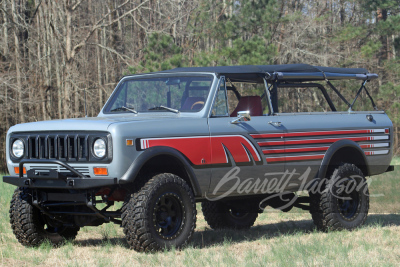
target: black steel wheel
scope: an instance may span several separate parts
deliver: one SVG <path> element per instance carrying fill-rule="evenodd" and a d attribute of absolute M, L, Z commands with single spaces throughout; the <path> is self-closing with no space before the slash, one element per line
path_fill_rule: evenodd
<path fill-rule="evenodd" d="M 179 249 L 186 245 L 192 237 L 195 228 L 196 218 L 196 207 L 193 192 L 186 182 L 181 178 L 172 174 L 165 173 L 156 175 L 152 178 L 136 193 L 129 195 L 122 208 L 122 224 L 126 238 L 130 246 L 135 250 L 141 252 L 143 251 L 148 252 L 157 251 L 162 249 L 175 247 Z"/>
<path fill-rule="evenodd" d="M 361 192 L 354 190 L 350 191 L 352 192 L 342 192 L 342 193 L 338 195 L 338 206 L 337 204 L 339 214 L 341 215 L 344 220 L 348 220 L 350 221 L 354 219 L 354 217 L 358 214 L 361 207 Z M 346 188 L 357 186 L 357 184 L 352 180 L 346 180 L 348 181 L 343 181 L 343 182 L 342 186 Z"/>
<path fill-rule="evenodd" d="M 170 192 L 161 195 L 156 202 L 154 209 L 153 217 L 155 217 L 154 226 L 158 233 L 160 237 L 165 238 L 174 238 L 180 234 L 182 222 L 186 216 L 185 212 L 182 208 L 182 200 L 179 195 L 175 193 Z"/>
<path fill-rule="evenodd" d="M 360 226 L 364 223 L 367 217 L 369 208 L 369 196 L 368 185 L 363 174 L 359 168 L 353 164 L 346 163 L 339 166 L 334 170 L 330 179 L 322 188 L 322 193 L 318 192 L 310 193 L 310 211 L 312 215 L 314 223 L 321 231 L 333 230 L 340 230 L 344 229 L 351 230 Z"/>

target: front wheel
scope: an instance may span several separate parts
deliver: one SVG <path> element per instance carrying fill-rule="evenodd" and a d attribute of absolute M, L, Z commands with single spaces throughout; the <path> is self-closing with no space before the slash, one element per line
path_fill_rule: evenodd
<path fill-rule="evenodd" d="M 196 209 L 194 196 L 192 190 L 183 179 L 173 174 L 164 173 L 155 176 L 146 183 L 137 193 L 130 195 L 124 204 L 122 212 L 122 224 L 129 245 L 135 250 L 140 252 L 144 251 L 149 252 L 173 247 L 180 248 L 187 244 L 194 232 L 196 220 Z"/>
<path fill-rule="evenodd" d="M 322 192 L 318 192 L 310 193 L 311 200 L 310 205 L 310 209 L 314 222 L 318 229 L 325 231 L 328 230 L 340 230 L 344 229 L 351 230 L 363 224 L 366 220 L 369 208 L 369 198 L 368 185 L 364 176 L 360 169 L 353 164 L 344 163 L 335 169 L 330 179 L 323 188 Z"/>
<path fill-rule="evenodd" d="M 14 234 L 19 242 L 23 245 L 29 247 L 35 247 L 40 245 L 45 240 L 49 240 L 52 244 L 57 245 L 61 243 L 66 239 L 71 240 L 75 239 L 80 227 L 67 227 L 53 220 L 46 215 L 42 214 L 39 210 L 31 204 L 31 191 L 26 188 L 17 188 L 14 193 L 11 201 L 10 210 L 10 223 Z"/>

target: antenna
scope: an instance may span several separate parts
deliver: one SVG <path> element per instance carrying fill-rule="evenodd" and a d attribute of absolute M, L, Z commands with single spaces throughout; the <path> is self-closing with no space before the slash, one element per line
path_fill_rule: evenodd
<path fill-rule="evenodd" d="M 85 112 L 85 117 L 88 117 L 87 112 L 86 97 L 86 88 L 85 86 L 84 93 L 84 103 L 85 101 L 84 105 L 85 104 L 84 108 Z"/>

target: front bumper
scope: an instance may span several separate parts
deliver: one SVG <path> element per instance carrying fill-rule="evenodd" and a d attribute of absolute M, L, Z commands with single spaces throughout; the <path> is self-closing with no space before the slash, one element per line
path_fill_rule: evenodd
<path fill-rule="evenodd" d="M 118 184 L 118 179 L 113 177 L 107 177 L 95 178 L 87 177 L 66 163 L 58 160 L 36 160 L 32 159 L 30 160 L 22 160 L 19 164 L 19 169 L 20 171 L 19 176 L 3 176 L 3 182 L 11 184 L 19 187 L 38 188 L 74 189 L 83 189 L 96 188 L 106 186 L 110 186 Z M 50 170 L 49 172 L 36 172 L 32 170 L 28 171 L 26 176 L 23 175 L 23 165 L 30 163 L 57 164 L 69 170 L 74 175 L 66 176 L 54 170 Z"/>

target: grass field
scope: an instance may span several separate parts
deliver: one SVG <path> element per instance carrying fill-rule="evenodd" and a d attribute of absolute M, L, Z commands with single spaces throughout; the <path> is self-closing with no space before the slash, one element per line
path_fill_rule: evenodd
<path fill-rule="evenodd" d="M 198 214 L 197 226 L 194 237 L 188 247 L 180 251 L 166 251 L 153 254 L 138 253 L 129 249 L 121 229 L 118 225 L 106 224 L 99 227 L 88 227 L 82 228 L 75 241 L 67 243 L 58 248 L 54 248 L 48 243 L 44 243 L 38 248 L 25 248 L 17 242 L 11 230 L 8 215 L 9 203 L 14 187 L 0 182 L 0 265 L 5 266 L 24 265 L 59 266 L 125 266 L 142 265 L 151 266 L 156 265 L 171 266 L 224 266 L 239 265 L 254 266 L 331 265 L 372 266 L 379 265 L 396 266 L 400 261 L 400 168 L 395 167 L 396 171 L 373 177 L 369 194 L 378 196 L 371 198 L 371 209 L 366 224 L 358 230 L 337 232 L 322 233 L 315 230 L 309 213 L 297 209 L 287 213 L 273 211 L 265 212 L 259 216 L 254 227 L 244 231 L 221 230 L 217 231 L 210 230 L 202 216 L 200 206 L 197 206 Z M 400 165 L 400 160 L 396 159 L 393 164 Z"/>

